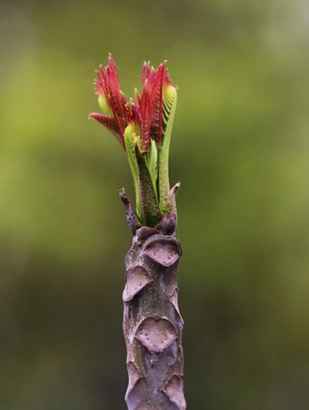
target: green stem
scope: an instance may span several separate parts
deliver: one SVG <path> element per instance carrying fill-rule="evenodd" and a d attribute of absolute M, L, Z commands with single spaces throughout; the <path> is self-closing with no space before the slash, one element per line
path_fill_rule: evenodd
<path fill-rule="evenodd" d="M 139 171 L 140 182 L 139 191 L 141 207 L 142 215 L 142 222 L 147 226 L 153 226 L 157 224 L 160 219 L 160 215 L 158 203 L 155 193 L 153 189 L 151 177 L 148 169 L 146 165 L 144 157 L 141 155 L 137 154 L 137 158 Z"/>

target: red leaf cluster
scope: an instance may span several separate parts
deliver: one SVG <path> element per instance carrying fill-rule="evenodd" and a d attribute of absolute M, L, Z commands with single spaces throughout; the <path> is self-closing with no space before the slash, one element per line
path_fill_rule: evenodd
<path fill-rule="evenodd" d="M 90 118 L 95 119 L 117 135 L 122 145 L 124 146 L 124 133 L 125 129 L 130 122 L 134 122 L 139 126 L 141 142 L 140 145 L 141 152 L 147 152 L 152 139 L 161 144 L 163 137 L 163 97 L 164 87 L 172 83 L 165 64 L 160 64 L 157 69 L 153 68 L 148 62 L 143 65 L 141 78 L 143 87 L 141 92 L 137 95 L 134 101 L 129 99 L 122 93 L 119 82 L 117 65 L 111 55 L 109 55 L 107 66 L 99 68 L 95 84 L 96 86 L 96 95 L 105 97 L 107 104 L 111 111 L 111 115 L 99 113 L 91 113 Z"/>

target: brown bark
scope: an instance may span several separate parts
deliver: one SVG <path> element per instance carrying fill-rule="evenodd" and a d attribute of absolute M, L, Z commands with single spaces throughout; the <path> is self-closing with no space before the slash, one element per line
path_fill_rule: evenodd
<path fill-rule="evenodd" d="M 175 236 L 176 220 L 175 214 L 166 215 L 156 228 L 136 226 L 131 207 L 124 193 L 120 195 L 127 208 L 127 218 L 133 233 L 132 243 L 125 260 L 125 277 L 126 281 L 123 293 L 124 312 L 123 319 L 123 330 L 127 351 L 127 366 L 129 381 L 126 396 L 126 402 L 129 410 L 186 410 L 186 405 L 183 390 L 183 355 L 182 340 L 183 320 L 178 307 L 178 291 L 176 273 L 181 251 L 181 247 Z"/>

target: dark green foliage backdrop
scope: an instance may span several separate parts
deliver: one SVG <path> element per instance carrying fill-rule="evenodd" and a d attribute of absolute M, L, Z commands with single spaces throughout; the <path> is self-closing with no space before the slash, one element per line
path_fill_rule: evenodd
<path fill-rule="evenodd" d="M 167 58 L 172 75 L 179 87 L 179 100 L 172 151 L 172 180 L 183 182 L 178 197 L 179 217 L 179 236 L 183 243 L 184 253 L 179 279 L 185 328 L 186 388 L 190 410 L 275 410 L 305 409 L 309 387 L 308 268 L 309 257 L 308 212 L 309 200 L 308 177 L 308 95 L 309 91 L 308 6 L 305 1 L 253 1 L 177 0 L 149 2 L 141 1 L 59 1 L 47 2 L 30 0 L 26 2 L 1 1 L 0 10 L 0 295 L 0 410 L 99 410 L 124 409 L 123 398 L 126 384 L 125 355 L 121 331 L 122 308 L 120 300 L 122 284 L 123 258 L 130 239 L 116 191 L 123 185 L 132 188 L 125 156 L 116 142 L 101 126 L 87 120 L 87 113 L 98 109 L 92 87 L 94 70 L 111 50 L 118 62 L 124 91 L 130 94 L 139 83 L 139 71 L 144 58 L 156 64 Z"/>

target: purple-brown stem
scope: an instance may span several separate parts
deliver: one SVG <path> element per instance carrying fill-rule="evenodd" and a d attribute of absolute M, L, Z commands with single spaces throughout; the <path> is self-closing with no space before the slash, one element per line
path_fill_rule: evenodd
<path fill-rule="evenodd" d="M 123 293 L 124 312 L 123 319 L 123 330 L 127 351 L 127 367 L 129 382 L 126 394 L 126 402 L 129 410 L 186 410 L 186 405 L 183 389 L 183 355 L 182 340 L 183 320 L 178 307 L 177 267 L 181 253 L 181 247 L 175 236 L 176 218 L 174 213 L 164 216 L 161 222 L 156 228 L 134 225 L 131 206 L 124 192 L 121 192 L 121 198 L 126 207 L 128 220 L 133 233 L 132 243 L 125 260 L 125 287 Z"/>

